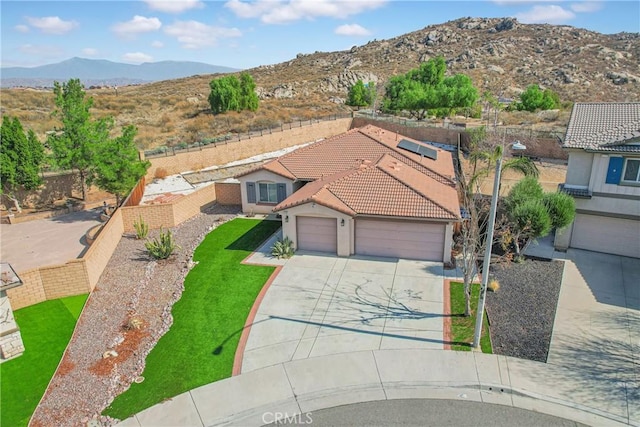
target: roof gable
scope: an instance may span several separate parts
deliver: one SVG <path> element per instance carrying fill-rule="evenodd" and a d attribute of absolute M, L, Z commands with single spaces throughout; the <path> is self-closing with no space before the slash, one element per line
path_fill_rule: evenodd
<path fill-rule="evenodd" d="M 455 220 L 459 219 L 459 207 L 455 188 L 430 177 L 389 155 L 384 155 L 374 164 L 364 165 L 309 183 L 278 205 L 274 210 L 279 211 L 306 203 L 314 202 L 350 215 L 373 215 Z"/>
<path fill-rule="evenodd" d="M 353 129 L 344 133 L 306 146 L 236 176 L 247 176 L 258 169 L 266 169 L 290 179 L 302 181 L 311 181 L 343 171 L 353 169 L 363 163 L 376 162 L 383 154 L 391 154 L 405 162 L 412 162 L 412 167 L 416 167 L 435 178 L 450 185 L 455 185 L 455 173 L 451 153 L 435 147 L 429 147 L 437 152 L 437 159 L 426 158 L 396 147 L 401 139 L 407 139 L 418 144 L 425 145 L 421 142 L 369 125 L 364 127 Z"/>
<path fill-rule="evenodd" d="M 640 103 L 578 103 L 574 104 L 563 145 L 564 148 L 579 148 L 587 150 L 604 151 L 640 152 L 640 146 L 626 144 L 633 143 L 640 135 Z"/>

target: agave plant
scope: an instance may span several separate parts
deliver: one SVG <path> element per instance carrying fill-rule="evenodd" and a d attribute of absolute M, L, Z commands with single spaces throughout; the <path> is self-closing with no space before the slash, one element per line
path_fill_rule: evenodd
<path fill-rule="evenodd" d="M 272 255 L 279 259 L 287 259 L 294 255 L 295 251 L 293 247 L 293 243 L 288 237 L 284 237 L 284 239 L 278 239 L 274 244 L 272 248 Z"/>

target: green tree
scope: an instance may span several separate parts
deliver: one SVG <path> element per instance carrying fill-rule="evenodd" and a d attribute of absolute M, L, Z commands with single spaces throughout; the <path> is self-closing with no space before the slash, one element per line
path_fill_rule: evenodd
<path fill-rule="evenodd" d="M 259 100 L 257 95 L 255 91 L 256 85 L 252 77 L 249 73 L 244 72 L 240 74 L 240 106 L 242 110 L 257 111 L 259 104 Z"/>
<path fill-rule="evenodd" d="M 212 80 L 210 84 L 211 91 L 208 99 L 213 113 L 218 114 L 230 111 L 240 111 L 240 82 L 236 76 L 232 75 Z"/>
<path fill-rule="evenodd" d="M 383 105 L 384 109 L 391 112 L 406 110 L 410 116 L 422 121 L 430 111 L 440 115 L 450 114 L 456 108 L 470 108 L 475 104 L 478 98 L 478 93 L 469 77 L 461 74 L 445 77 L 446 63 L 442 57 L 438 57 L 421 64 L 417 69 L 413 69 L 400 76 L 393 76 L 387 85 Z"/>
<path fill-rule="evenodd" d="M 486 129 L 482 127 L 471 132 L 470 159 L 473 163 L 472 172 L 467 176 L 461 169 L 459 187 L 459 196 L 467 217 L 462 221 L 460 233 L 455 237 L 462 256 L 460 266 L 463 276 L 464 289 L 466 305 L 465 316 L 469 316 L 471 308 L 470 302 L 471 292 L 471 285 L 477 273 L 478 259 L 483 250 L 486 243 L 490 205 L 488 199 L 479 195 L 479 182 L 495 169 L 496 163 L 502 155 L 502 146 L 496 146 L 493 150 L 485 149 L 488 143 Z M 524 175 L 537 177 L 539 173 L 534 163 L 528 158 L 516 158 L 503 161 L 501 171 L 508 170 L 514 170 Z M 499 218 L 496 228 L 500 229 L 505 227 L 505 218 Z M 478 168 L 477 161 L 482 161 L 485 166 Z"/>
<path fill-rule="evenodd" d="M 361 107 L 368 106 L 371 102 L 371 98 L 370 94 L 364 84 L 362 80 L 358 80 L 349 90 L 346 104 L 350 106 Z"/>
<path fill-rule="evenodd" d="M 537 110 L 547 110 L 557 108 L 560 104 L 559 96 L 556 93 L 549 89 L 542 91 L 538 85 L 529 85 L 526 89 L 520 96 L 520 102 L 515 105 L 518 110 L 523 110 L 533 112 Z"/>
<path fill-rule="evenodd" d="M 123 128 L 121 136 L 107 140 L 96 147 L 91 176 L 91 183 L 103 190 L 115 195 L 119 206 L 121 198 L 130 192 L 136 184 L 145 174 L 150 165 L 149 161 L 140 161 L 138 151 L 135 145 L 134 140 L 137 130 L 135 126 L 130 125 Z"/>
<path fill-rule="evenodd" d="M 239 112 L 243 110 L 257 111 L 259 102 L 255 89 L 256 86 L 253 79 L 249 73 L 241 73 L 239 79 L 236 75 L 231 75 L 212 80 L 210 84 L 211 91 L 208 99 L 213 113 L 218 114 L 230 111 L 235 111 Z"/>
<path fill-rule="evenodd" d="M 86 199 L 88 182 L 91 177 L 91 169 L 94 156 L 95 147 L 105 141 L 108 137 L 110 129 L 106 119 L 92 120 L 90 112 L 93 102 L 92 97 L 87 98 L 82 84 L 79 79 L 72 79 L 65 83 L 54 82 L 54 89 L 56 109 L 53 114 L 61 121 L 62 127 L 56 128 L 54 133 L 49 135 L 47 143 L 52 152 L 52 158 L 54 165 L 61 169 L 78 171 L 80 177 L 82 189 L 82 200 Z"/>
<path fill-rule="evenodd" d="M 574 220 L 576 207 L 574 198 L 565 193 L 557 192 L 543 194 L 543 201 L 552 219 L 552 227 L 558 229 L 566 227 Z"/>
<path fill-rule="evenodd" d="M 575 215 L 575 201 L 569 196 L 562 193 L 545 193 L 535 177 L 525 177 L 512 188 L 505 200 L 505 209 L 511 229 L 511 233 L 507 235 L 506 243 L 513 243 L 517 258 L 520 258 L 522 253 L 532 240 L 546 235 L 554 228 L 562 228 L 571 223 Z"/>
<path fill-rule="evenodd" d="M 44 148 L 31 129 L 25 134 L 23 127 L 18 118 L 12 118 L 4 116 L 0 128 L 0 170 L 1 192 L 12 200 L 17 211 L 22 211 L 15 193 L 18 189 L 34 190 L 42 184 L 42 180 L 39 174 L 41 165 L 44 159 Z"/>

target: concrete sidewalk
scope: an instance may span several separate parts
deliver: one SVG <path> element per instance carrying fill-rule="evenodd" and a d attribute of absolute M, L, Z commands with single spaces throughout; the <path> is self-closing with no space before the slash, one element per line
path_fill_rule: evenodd
<path fill-rule="evenodd" d="M 197 388 L 146 410 L 122 422 L 120 426 L 208 426 L 225 425 L 258 426 L 272 421 L 276 412 L 288 416 L 340 405 L 369 401 L 409 398 L 435 398 L 495 403 L 545 413 L 591 425 L 640 425 L 640 419 L 629 419 L 621 401 L 592 401 L 577 390 L 598 384 L 598 378 L 586 379 L 584 383 L 578 384 L 571 380 L 574 376 L 562 367 L 502 356 L 465 352 L 411 349 L 407 350 L 378 350 L 347 353 L 292 361 L 257 370 Z"/>

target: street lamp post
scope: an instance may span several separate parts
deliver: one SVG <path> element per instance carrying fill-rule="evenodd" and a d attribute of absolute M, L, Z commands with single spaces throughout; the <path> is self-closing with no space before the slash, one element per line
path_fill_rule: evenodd
<path fill-rule="evenodd" d="M 475 328 L 474 332 L 473 347 L 476 351 L 480 349 L 480 341 L 484 317 L 486 294 L 488 284 L 490 261 L 494 231 L 497 206 L 499 196 L 500 180 L 503 156 L 503 150 L 501 146 L 497 146 L 497 150 L 498 158 L 496 163 L 495 176 L 492 197 L 491 206 L 488 223 L 488 227 L 486 239 L 486 245 L 482 271 L 482 280 L 477 310 Z M 526 146 L 520 143 L 520 141 L 516 141 L 510 144 L 514 150 L 526 150 Z"/>

